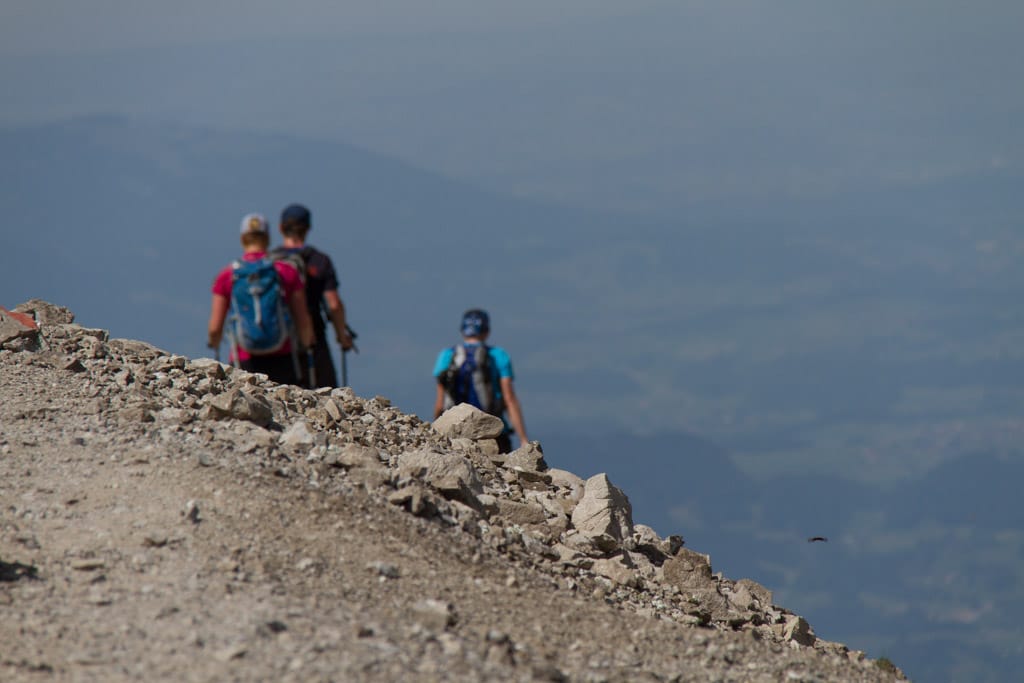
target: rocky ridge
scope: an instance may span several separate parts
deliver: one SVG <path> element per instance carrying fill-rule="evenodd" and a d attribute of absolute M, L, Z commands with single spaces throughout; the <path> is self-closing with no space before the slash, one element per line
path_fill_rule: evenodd
<path fill-rule="evenodd" d="M 430 424 L 398 411 L 385 397 L 361 398 L 348 388 L 310 391 L 269 381 L 210 359 L 190 359 L 76 324 L 69 310 L 35 299 L 0 315 L 0 603 L 9 617 L 0 626 L 0 675 L 5 680 L 224 680 L 764 680 L 894 680 L 901 672 L 838 643 L 820 640 L 802 617 L 774 604 L 771 591 L 749 579 L 732 580 L 712 571 L 710 558 L 633 521 L 628 497 L 601 473 L 587 480 L 549 465 L 538 442 L 498 455 L 499 420 L 462 404 Z"/>

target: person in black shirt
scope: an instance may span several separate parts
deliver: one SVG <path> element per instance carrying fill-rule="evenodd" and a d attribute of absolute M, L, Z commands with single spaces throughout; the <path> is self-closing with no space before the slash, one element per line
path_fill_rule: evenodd
<path fill-rule="evenodd" d="M 311 214 L 308 208 L 299 204 L 291 204 L 282 211 L 280 225 L 283 242 L 273 253 L 275 257 L 297 262 L 296 256 L 301 257 L 301 265 L 304 275 L 306 300 L 316 337 L 314 353 L 316 387 L 338 387 L 336 374 L 326 335 L 327 326 L 323 316 L 324 311 L 334 328 L 335 337 L 343 353 L 353 348 L 353 340 L 347 325 L 345 307 L 338 293 L 339 283 L 331 259 L 324 253 L 305 243 L 306 237 L 311 227 Z M 304 369 L 304 385 L 309 386 L 308 370 Z"/>

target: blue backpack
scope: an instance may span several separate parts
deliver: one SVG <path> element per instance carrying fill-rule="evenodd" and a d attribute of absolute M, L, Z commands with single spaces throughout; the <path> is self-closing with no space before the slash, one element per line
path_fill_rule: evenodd
<path fill-rule="evenodd" d="M 488 347 L 482 344 L 467 345 L 461 344 L 452 348 L 453 355 L 449 366 L 440 378 L 445 390 L 445 409 L 461 403 L 468 403 L 487 413 L 501 415 L 503 409 L 502 402 L 498 400 L 493 380 Z"/>
<path fill-rule="evenodd" d="M 266 258 L 256 261 L 236 261 L 232 264 L 231 323 L 233 341 L 236 346 L 253 355 L 265 355 L 280 351 L 290 337 L 291 322 L 286 311 L 283 289 L 272 259 Z"/>

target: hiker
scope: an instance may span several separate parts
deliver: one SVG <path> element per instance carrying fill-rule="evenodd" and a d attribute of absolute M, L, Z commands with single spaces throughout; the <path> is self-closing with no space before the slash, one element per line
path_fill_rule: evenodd
<path fill-rule="evenodd" d="M 273 381 L 284 384 L 301 384 L 299 351 L 309 349 L 315 342 L 313 326 L 305 306 L 302 282 L 299 272 L 290 264 L 271 260 L 267 253 L 270 240 L 269 226 L 265 218 L 256 212 L 243 217 L 241 228 L 242 257 L 220 271 L 213 284 L 211 310 L 208 328 L 208 347 L 218 349 L 227 323 L 231 361 L 244 370 L 266 374 Z"/>
<path fill-rule="evenodd" d="M 306 237 L 311 227 L 311 213 L 304 205 L 291 204 L 282 211 L 279 228 L 284 243 L 272 252 L 273 258 L 287 261 L 299 268 L 304 278 L 306 307 L 315 332 L 314 361 L 315 386 L 311 386 L 307 371 L 303 377 L 305 386 L 312 388 L 338 386 L 336 374 L 326 334 L 326 325 L 321 311 L 326 313 L 333 326 L 336 340 L 344 353 L 354 348 L 353 335 L 347 325 L 345 307 L 338 293 L 339 285 L 335 270 L 331 260 L 326 254 L 305 243 Z"/>
<path fill-rule="evenodd" d="M 528 442 L 521 409 L 513 387 L 514 376 L 510 357 L 504 349 L 485 345 L 490 333 L 489 315 L 481 309 L 469 309 L 463 316 L 461 324 L 462 343 L 441 351 L 436 361 L 433 374 L 437 381 L 434 420 L 445 410 L 460 403 L 469 403 L 486 412 L 501 418 L 505 424 L 505 430 L 498 439 L 499 453 L 511 452 L 511 433 L 516 433 L 522 446 Z"/>

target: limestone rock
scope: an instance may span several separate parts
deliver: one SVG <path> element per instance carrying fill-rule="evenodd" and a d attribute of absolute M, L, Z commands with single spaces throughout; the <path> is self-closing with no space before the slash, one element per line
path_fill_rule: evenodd
<path fill-rule="evenodd" d="M 128 422 L 154 422 L 154 417 L 152 413 L 153 406 L 146 404 L 138 404 L 122 409 L 119 413 L 119 419 Z"/>
<path fill-rule="evenodd" d="M 462 403 L 448 410 L 434 421 L 433 426 L 435 430 L 451 438 L 466 438 L 476 440 L 497 438 L 504 431 L 504 422 L 499 418 L 484 412 L 469 404 Z"/>
<path fill-rule="evenodd" d="M 212 379 L 223 380 L 226 376 L 226 370 L 231 367 L 216 360 L 209 358 L 201 358 L 190 361 L 186 366 L 186 370 L 191 373 L 200 374 Z"/>
<path fill-rule="evenodd" d="M 5 346 L 10 342 L 20 339 L 28 339 L 35 338 L 38 333 L 38 327 L 33 319 L 28 315 L 17 310 L 13 312 L 0 307 L 0 346 Z"/>
<path fill-rule="evenodd" d="M 499 456 L 499 446 L 497 440 L 493 438 L 489 439 L 480 439 L 475 442 L 484 456 Z"/>
<path fill-rule="evenodd" d="M 637 523 L 634 527 L 633 539 L 635 548 L 644 554 L 647 558 L 656 563 L 660 564 L 670 557 L 676 554 L 683 544 L 682 538 L 677 535 L 671 535 L 663 539 L 649 526 Z"/>
<path fill-rule="evenodd" d="M 314 445 L 316 441 L 316 434 L 306 420 L 297 420 L 283 432 L 279 439 L 279 443 L 283 446 L 289 447 L 308 446 Z"/>
<path fill-rule="evenodd" d="M 585 481 L 577 475 L 568 471 L 556 468 L 551 468 L 545 471 L 551 478 L 553 484 L 561 488 L 573 491 L 580 491 L 577 497 L 582 496 L 582 492 L 585 485 Z"/>
<path fill-rule="evenodd" d="M 272 421 L 273 415 L 270 404 L 264 396 L 238 388 L 234 388 L 214 397 L 208 405 L 210 412 L 206 417 L 213 419 L 231 418 L 249 421 L 264 427 Z"/>
<path fill-rule="evenodd" d="M 452 438 L 451 443 L 452 447 L 457 450 L 466 453 L 480 453 L 479 448 L 476 442 L 470 439 L 459 437 L 461 438 Z"/>
<path fill-rule="evenodd" d="M 531 442 L 505 455 L 505 466 L 509 468 L 518 468 L 530 472 L 543 472 L 548 469 L 547 464 L 544 459 L 543 452 L 538 442 Z"/>
<path fill-rule="evenodd" d="M 110 350 L 112 355 L 138 363 L 145 363 L 158 357 L 168 355 L 167 352 L 146 342 L 128 339 L 108 339 L 106 330 L 92 330 L 75 326 L 66 326 L 70 328 L 78 328 L 73 332 L 88 337 L 93 337 L 106 343 Z"/>
<path fill-rule="evenodd" d="M 32 299 L 15 307 L 14 312 L 26 314 L 30 315 L 35 321 L 41 325 L 68 324 L 73 323 L 75 318 L 74 314 L 66 307 L 60 306 L 38 299 Z"/>
<path fill-rule="evenodd" d="M 709 556 L 682 547 L 676 555 L 664 563 L 663 568 L 664 579 L 668 583 L 682 590 L 713 587 L 714 583 Z"/>
<path fill-rule="evenodd" d="M 443 631 L 457 623 L 457 617 L 453 605 L 444 601 L 432 599 L 426 599 L 418 602 L 412 606 L 412 612 L 415 620 L 428 629 L 434 631 Z"/>
<path fill-rule="evenodd" d="M 416 516 L 428 516 L 434 513 L 432 504 L 428 497 L 420 486 L 413 485 L 411 486 L 405 486 L 389 494 L 386 498 L 390 504 L 403 507 Z"/>
<path fill-rule="evenodd" d="M 790 615 L 783 626 L 782 635 L 785 640 L 795 642 L 801 645 L 810 646 L 815 645 L 816 637 L 808 622 L 802 617 L 795 615 Z"/>
<path fill-rule="evenodd" d="M 773 605 L 773 595 L 771 591 L 755 581 L 748 579 L 740 579 L 736 583 L 732 594 L 729 599 L 733 603 L 742 608 L 767 610 Z"/>
<path fill-rule="evenodd" d="M 443 453 L 427 450 L 422 450 L 402 454 L 398 461 L 398 473 L 400 477 L 419 479 L 424 481 L 439 491 L 446 497 L 454 498 L 475 507 L 480 506 L 476 496 L 483 492 L 483 485 L 475 469 L 467 458 L 451 453 Z"/>
<path fill-rule="evenodd" d="M 547 517 L 544 509 L 538 505 L 517 502 L 505 499 L 498 499 L 498 514 L 510 523 L 522 526 L 544 523 Z"/>
<path fill-rule="evenodd" d="M 631 505 L 624 492 L 612 485 L 606 474 L 601 473 L 586 480 L 583 497 L 572 512 L 572 524 L 582 534 L 595 539 L 605 536 L 612 538 L 619 545 L 633 534 L 632 512 Z"/>
<path fill-rule="evenodd" d="M 618 584 L 626 586 L 639 587 L 640 583 L 635 572 L 635 566 L 627 553 L 622 552 L 607 558 L 595 559 L 591 567 L 591 571 L 606 577 Z"/>
<path fill-rule="evenodd" d="M 333 398 L 327 398 L 322 404 L 324 410 L 333 422 L 338 423 L 345 419 L 346 415 L 340 403 Z"/>
<path fill-rule="evenodd" d="M 592 561 L 583 553 L 576 549 L 562 543 L 555 543 L 552 548 L 558 555 L 558 560 L 564 564 L 579 566 L 585 564 L 587 568 L 592 566 Z"/>
<path fill-rule="evenodd" d="M 482 509 L 482 512 L 488 515 L 498 514 L 499 509 L 498 498 L 488 493 L 477 495 L 477 499 Z"/>
<path fill-rule="evenodd" d="M 596 539 L 578 532 L 574 529 L 572 529 L 562 535 L 562 540 L 565 545 L 575 551 L 583 555 L 590 556 L 598 556 L 604 554 L 605 551 L 600 548 Z M 612 543 L 615 541 L 609 537 L 605 537 Z M 614 547 L 608 549 L 614 551 Z"/>
<path fill-rule="evenodd" d="M 346 444 L 330 463 L 347 468 L 369 468 L 374 469 L 383 467 L 380 457 L 379 451 L 375 448 L 357 445 L 358 444 Z"/>

